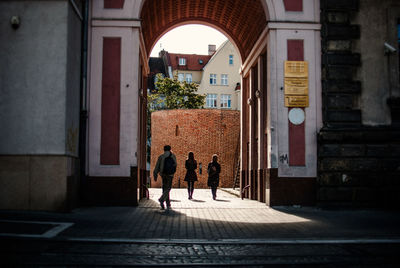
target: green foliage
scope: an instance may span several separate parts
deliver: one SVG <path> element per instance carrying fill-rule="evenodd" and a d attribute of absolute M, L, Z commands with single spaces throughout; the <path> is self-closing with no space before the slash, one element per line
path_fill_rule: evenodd
<path fill-rule="evenodd" d="M 176 79 L 167 78 L 169 77 L 164 78 L 160 75 L 157 75 L 158 79 L 156 83 L 156 87 L 158 88 L 158 92 L 154 94 L 150 94 L 148 97 L 149 109 L 151 111 L 163 109 L 198 109 L 203 107 L 205 102 L 205 95 L 197 94 L 198 88 L 198 84 L 194 83 L 180 82 Z"/>

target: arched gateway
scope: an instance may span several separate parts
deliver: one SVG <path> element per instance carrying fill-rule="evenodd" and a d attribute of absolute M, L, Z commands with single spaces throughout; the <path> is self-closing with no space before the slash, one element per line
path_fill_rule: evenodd
<path fill-rule="evenodd" d="M 319 1 L 315 0 L 148 0 L 100 0 L 91 2 L 89 35 L 88 140 L 87 163 L 88 182 L 85 195 L 92 201 L 100 200 L 115 204 L 132 204 L 139 201 L 141 185 L 145 179 L 146 109 L 146 80 L 149 53 L 156 42 L 164 33 L 175 27 L 190 23 L 199 23 L 213 27 L 226 34 L 239 51 L 243 62 L 241 70 L 242 81 L 241 146 L 241 187 L 246 189 L 244 196 L 265 202 L 269 205 L 302 204 L 313 204 L 315 196 L 315 182 L 317 170 L 317 146 L 316 133 L 322 127 L 321 110 L 320 36 Z"/>

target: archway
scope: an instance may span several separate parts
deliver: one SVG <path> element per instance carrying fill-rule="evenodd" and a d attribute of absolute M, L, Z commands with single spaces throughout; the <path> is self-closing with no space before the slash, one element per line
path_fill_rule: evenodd
<path fill-rule="evenodd" d="M 140 17 L 142 21 L 142 32 L 147 54 L 151 51 L 152 47 L 161 36 L 172 28 L 183 24 L 196 23 L 208 25 L 217 29 L 226 35 L 237 48 L 241 55 L 243 61 L 248 57 L 252 49 L 267 25 L 268 15 L 264 1 L 258 0 L 243 1 L 237 0 L 218 0 L 214 1 L 208 0 L 177 0 L 151 1 L 145 0 L 143 4 Z"/>
<path fill-rule="evenodd" d="M 148 56 L 154 45 L 160 37 L 173 28 L 183 25 L 192 24 L 196 23 L 212 27 L 223 33 L 231 42 L 239 53 L 242 63 L 246 59 L 265 29 L 267 24 L 267 16 L 264 9 L 263 1 L 256 0 L 247 2 L 234 0 L 224 1 L 202 1 L 194 0 L 174 1 L 169 0 L 165 1 L 144 1 L 141 12 L 142 27 L 144 51 Z M 263 178 L 259 177 L 257 185 L 258 190 L 254 189 L 255 181 L 250 189 L 250 192 L 256 192 L 262 194 L 257 198 L 253 198 L 265 202 L 263 191 L 260 190 L 265 184 Z M 248 179 L 243 179 L 240 188 L 244 188 L 249 183 Z M 142 176 L 141 186 L 145 184 L 144 177 Z M 146 193 L 142 188 L 142 197 Z M 143 102 L 141 111 L 145 109 Z M 259 122 L 251 122 L 255 125 Z M 147 120 L 142 120 L 143 124 Z M 260 106 L 263 109 L 264 104 Z M 253 113 L 253 117 L 257 117 Z M 243 162 L 247 165 L 247 161 Z M 260 112 L 256 111 L 257 115 Z M 264 125 L 259 127 L 264 128 Z M 250 196 L 246 194 L 246 197 Z"/>
<path fill-rule="evenodd" d="M 135 193 L 134 202 L 142 195 L 136 193 L 145 180 L 146 108 L 146 81 L 149 53 L 159 37 L 171 28 L 188 23 L 198 23 L 212 26 L 228 36 L 240 52 L 243 64 L 241 70 L 242 77 L 241 150 L 241 187 L 248 189 L 244 196 L 265 202 L 269 205 L 298 204 L 310 204 L 314 203 L 317 160 L 317 145 L 315 133 L 322 127 L 321 95 L 319 1 L 285 0 L 214 0 L 177 0 L 109 1 L 105 0 L 92 3 L 90 78 L 89 147 L 89 178 L 103 183 L 102 189 L 112 185 L 116 179 L 121 182 L 114 192 L 115 196 L 129 188 L 129 196 Z M 284 65 L 287 60 L 308 62 L 307 93 L 303 92 L 300 110 L 304 120 L 298 124 L 289 120 L 289 111 L 299 103 L 288 105 L 284 102 L 290 98 L 284 90 L 285 78 Z M 109 71 L 105 66 L 120 66 L 119 72 Z M 107 88 L 111 88 L 116 95 L 111 94 L 112 98 L 107 98 Z M 112 128 L 104 127 L 108 122 L 120 122 L 120 124 L 110 124 Z M 112 182 L 103 184 L 109 177 Z M 125 187 L 128 179 L 130 187 Z"/>

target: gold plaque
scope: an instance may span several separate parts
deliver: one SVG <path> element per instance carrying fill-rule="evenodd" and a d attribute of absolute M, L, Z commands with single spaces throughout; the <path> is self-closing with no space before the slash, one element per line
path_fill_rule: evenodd
<path fill-rule="evenodd" d="M 285 73 L 285 78 L 288 77 L 308 77 L 308 62 L 304 61 L 285 61 L 284 71 Z"/>
<path fill-rule="evenodd" d="M 309 105 L 309 100 L 308 96 L 303 96 L 289 95 L 285 95 L 285 106 L 288 107 L 308 107 Z"/>
<path fill-rule="evenodd" d="M 285 95 L 308 95 L 308 78 L 299 78 L 287 77 L 289 78 L 285 78 L 284 84 L 285 82 L 285 88 L 284 86 L 285 92 L 284 90 Z"/>

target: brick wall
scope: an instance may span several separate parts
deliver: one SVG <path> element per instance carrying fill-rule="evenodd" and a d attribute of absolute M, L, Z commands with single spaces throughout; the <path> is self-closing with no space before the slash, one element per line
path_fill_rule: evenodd
<path fill-rule="evenodd" d="M 189 152 L 193 152 L 198 163 L 202 163 L 202 175 L 197 168 L 198 180 L 194 188 L 207 188 L 207 166 L 211 159 L 213 154 L 218 154 L 221 166 L 220 187 L 232 187 L 234 170 L 237 159 L 236 156 L 240 130 L 240 112 L 228 110 L 200 109 L 197 110 L 168 110 L 153 112 L 151 116 L 152 145 L 151 146 L 151 170 L 150 175 L 152 176 L 153 172 L 158 156 L 163 153 L 163 147 L 167 144 L 171 145 L 173 153 L 177 156 L 178 167 L 177 172 L 174 177 L 173 187 L 187 187 L 186 182 L 183 181 L 186 170 L 184 166 L 186 160 Z M 155 183 L 152 177 L 151 187 L 161 187 L 160 179 Z"/>

